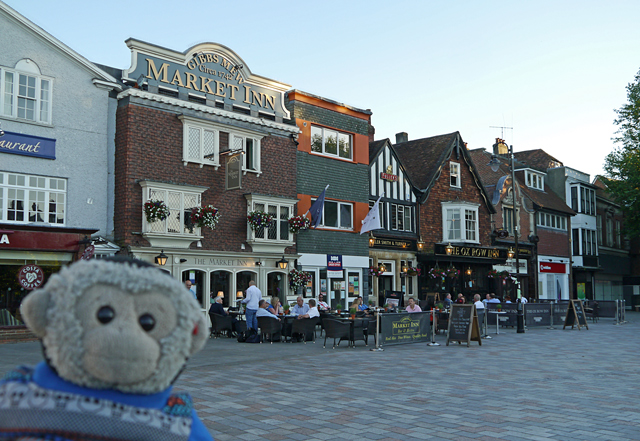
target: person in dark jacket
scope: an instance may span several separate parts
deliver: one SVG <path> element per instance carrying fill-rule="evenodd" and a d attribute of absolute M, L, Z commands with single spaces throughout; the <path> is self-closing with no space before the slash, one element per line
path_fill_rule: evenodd
<path fill-rule="evenodd" d="M 217 315 L 227 316 L 228 314 L 224 309 L 222 302 L 222 298 L 223 297 L 219 296 L 214 299 L 214 302 L 210 305 L 209 313 L 219 314 Z M 234 336 L 234 334 L 238 332 L 237 321 L 236 317 L 232 317 L 232 326 L 234 330 L 230 336 Z"/>

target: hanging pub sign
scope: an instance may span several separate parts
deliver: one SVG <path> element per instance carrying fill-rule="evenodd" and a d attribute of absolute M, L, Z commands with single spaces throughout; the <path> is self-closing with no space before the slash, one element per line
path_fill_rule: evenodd
<path fill-rule="evenodd" d="M 389 165 L 386 170 L 386 172 L 381 172 L 380 174 L 380 178 L 387 181 L 392 182 L 398 182 L 399 178 L 398 179 L 398 175 L 393 174 L 391 165 Z"/>
<path fill-rule="evenodd" d="M 79 258 L 82 260 L 90 260 L 93 256 L 95 252 L 95 246 L 93 245 L 88 245 L 90 246 L 86 247 L 81 257 Z"/>
<path fill-rule="evenodd" d="M 226 190 L 241 189 L 242 171 L 242 153 L 236 153 L 238 154 L 229 155 L 227 160 L 226 167 Z"/>
<path fill-rule="evenodd" d="M 210 102 L 219 102 L 243 109 L 274 116 L 276 120 L 289 118 L 289 113 L 284 104 L 284 95 L 290 86 L 252 73 L 244 61 L 234 52 L 225 46 L 213 43 L 203 43 L 192 47 L 183 52 L 179 52 L 134 39 L 129 39 L 125 42 L 132 52 L 132 66 L 123 72 L 123 79 L 141 86 L 146 83 L 149 88 L 158 87 L 168 91 L 178 92 L 176 95 L 205 97 Z"/>
<path fill-rule="evenodd" d="M 6 131 L 4 131 L 4 135 L 0 139 L 0 153 L 8 153 L 48 159 L 55 159 L 55 139 L 27 135 Z"/>
<path fill-rule="evenodd" d="M 25 265 L 19 269 L 17 275 L 18 281 L 22 287 L 26 290 L 33 290 L 40 287 L 43 283 L 44 279 L 44 274 L 41 268 L 37 265 Z"/>

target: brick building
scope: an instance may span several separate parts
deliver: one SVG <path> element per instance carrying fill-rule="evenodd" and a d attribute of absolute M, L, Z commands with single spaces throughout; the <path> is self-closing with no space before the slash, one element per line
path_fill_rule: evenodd
<path fill-rule="evenodd" d="M 494 290 L 487 275 L 494 265 L 504 263 L 506 259 L 507 247 L 493 245 L 491 235 L 492 228 L 491 221 L 495 209 L 481 182 L 478 172 L 459 133 L 454 133 L 410 141 L 405 133 L 396 134 L 395 150 L 417 194 L 418 251 L 417 256 L 421 273 L 419 280 L 419 297 L 425 300 L 428 294 L 462 293 L 469 301 L 475 293 L 483 294 Z M 442 277 L 438 274 L 444 271 L 446 276 Z"/>
<path fill-rule="evenodd" d="M 208 309 L 211 297 L 222 294 L 225 306 L 235 305 L 238 292 L 246 289 L 250 280 L 255 280 L 265 296 L 284 296 L 290 295 L 287 274 L 297 257 L 294 236 L 289 230 L 288 219 L 295 214 L 297 201 L 296 178 L 296 137 L 300 130 L 289 122 L 289 112 L 284 106 L 284 93 L 290 86 L 253 74 L 238 54 L 223 46 L 211 43 L 198 44 L 182 53 L 132 39 L 126 42 L 132 53 L 133 65 L 122 73 L 122 80 L 128 87 L 118 95 L 115 176 L 115 239 L 134 257 L 153 262 L 160 256 L 167 256 L 167 262 L 162 268 L 181 280 L 190 279 L 203 309 Z M 199 226 L 192 216 L 195 208 L 215 206 L 220 216 L 216 227 Z M 148 201 L 161 201 L 169 210 L 168 218 L 154 219 L 147 216 L 144 206 Z M 267 213 L 274 220 L 266 227 L 252 228 L 246 218 L 253 212 Z"/>
<path fill-rule="evenodd" d="M 359 234 L 361 224 L 368 212 L 369 184 L 369 140 L 371 112 L 297 90 L 287 92 L 286 105 L 291 114 L 292 121 L 300 132 L 296 154 L 298 214 L 304 215 L 326 187 L 325 199 L 322 218 L 319 227 L 297 233 L 297 251 L 300 255 L 298 267 L 312 275 L 311 282 L 300 292 L 307 297 L 315 297 L 322 293 L 327 303 L 334 307 L 339 303 L 345 307 L 359 295 L 366 295 L 369 290 L 368 281 L 369 253 L 367 236 Z"/>
<path fill-rule="evenodd" d="M 518 216 L 518 256 L 519 264 L 518 277 L 521 282 L 521 294 L 529 298 L 550 299 L 569 299 L 569 277 L 571 269 L 570 226 L 570 217 L 575 214 L 549 187 L 545 182 L 546 172 L 528 164 L 515 160 L 514 164 L 515 170 L 515 216 Z M 494 244 L 515 249 L 514 199 L 513 195 L 508 147 L 503 139 L 496 139 L 492 153 L 488 152 L 484 149 L 477 149 L 470 152 L 487 192 L 492 194 L 492 203 L 496 209 L 496 214 L 492 215 L 493 235 Z M 496 285 L 496 294 L 515 296 L 514 286 L 509 279 Z M 515 258 L 510 258 L 503 264 L 494 265 L 494 269 L 499 272 L 506 271 L 513 275 L 516 275 Z M 497 158 L 500 163 L 495 171 L 488 165 L 492 158 Z"/>

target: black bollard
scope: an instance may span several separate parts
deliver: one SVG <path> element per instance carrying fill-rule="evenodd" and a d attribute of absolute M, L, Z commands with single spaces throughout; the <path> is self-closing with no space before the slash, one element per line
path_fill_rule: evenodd
<path fill-rule="evenodd" d="M 517 307 L 517 333 L 525 333 L 524 324 L 524 312 L 523 303 L 518 298 Z"/>

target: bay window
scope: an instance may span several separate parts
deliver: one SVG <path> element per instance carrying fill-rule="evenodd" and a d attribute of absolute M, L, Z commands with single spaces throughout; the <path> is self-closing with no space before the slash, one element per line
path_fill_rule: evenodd
<path fill-rule="evenodd" d="M 283 253 L 285 248 L 292 245 L 294 239 L 293 234 L 289 230 L 289 218 L 295 215 L 295 205 L 297 200 L 281 197 L 265 196 L 252 194 L 248 194 L 244 196 L 247 200 L 247 213 L 254 211 L 260 211 L 265 212 L 272 216 L 273 222 L 267 226 L 259 227 L 254 230 L 248 227 L 248 243 L 251 245 L 254 252 L 262 251 Z"/>

